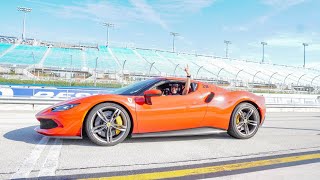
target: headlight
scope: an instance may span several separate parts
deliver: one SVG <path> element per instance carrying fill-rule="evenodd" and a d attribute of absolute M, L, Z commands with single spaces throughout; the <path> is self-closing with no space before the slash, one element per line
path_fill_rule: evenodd
<path fill-rule="evenodd" d="M 57 106 L 52 108 L 52 112 L 58 112 L 68 110 L 72 108 L 77 106 L 78 105 L 80 104 L 65 104 L 63 105 Z"/>

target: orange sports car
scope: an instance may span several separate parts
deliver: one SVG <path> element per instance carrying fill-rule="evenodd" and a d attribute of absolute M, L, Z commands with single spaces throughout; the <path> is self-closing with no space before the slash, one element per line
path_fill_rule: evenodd
<path fill-rule="evenodd" d="M 191 81 L 189 92 L 187 95 L 169 95 L 170 89 L 172 85 L 176 86 L 181 93 L 184 88 L 186 79 L 172 78 L 155 78 L 135 83 L 126 87 L 115 90 L 112 94 L 103 94 L 73 99 L 57 104 L 38 113 L 36 117 L 40 124 L 35 130 L 39 133 L 44 135 L 58 137 L 81 138 L 85 132 L 90 140 L 99 145 L 111 146 L 120 143 L 127 137 L 133 135 L 137 136 L 141 135 L 160 134 L 179 132 L 185 132 L 211 128 L 226 130 L 230 136 L 241 139 L 249 138 L 255 135 L 264 120 L 266 110 L 264 97 L 260 96 L 244 91 L 229 91 L 211 84 L 195 81 Z"/>

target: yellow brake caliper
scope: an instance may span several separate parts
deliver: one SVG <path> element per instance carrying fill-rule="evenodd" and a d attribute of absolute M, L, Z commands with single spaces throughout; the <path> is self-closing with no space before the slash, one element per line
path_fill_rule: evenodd
<path fill-rule="evenodd" d="M 119 125 L 123 125 L 123 122 L 121 116 L 117 116 L 116 119 L 116 124 Z M 116 130 L 116 134 L 117 136 L 120 132 L 120 130 Z"/>
<path fill-rule="evenodd" d="M 237 126 L 240 122 L 240 115 L 238 114 L 236 118 L 236 124 Z"/>

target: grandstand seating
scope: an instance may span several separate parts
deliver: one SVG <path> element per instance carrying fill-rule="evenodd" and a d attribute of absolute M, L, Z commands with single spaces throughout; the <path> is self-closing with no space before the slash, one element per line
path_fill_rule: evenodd
<path fill-rule="evenodd" d="M 226 64 L 225 62 L 218 59 L 214 59 L 202 56 L 199 56 L 182 54 L 181 56 L 183 56 L 196 64 L 201 67 L 202 66 L 213 74 L 210 76 L 213 76 L 218 79 L 231 80 L 236 78 L 236 75 L 239 70 L 238 69 Z M 246 78 L 241 76 L 243 75 L 239 73 L 237 79 Z"/>
<path fill-rule="evenodd" d="M 153 69 L 152 67 L 151 73 L 156 74 L 160 72 L 161 73 L 164 75 L 173 75 L 174 73 L 175 65 L 169 61 L 163 58 L 156 54 L 157 53 L 153 50 L 137 49 L 134 50 L 143 57 L 149 64 L 150 67 L 153 62 Z"/>
<path fill-rule="evenodd" d="M 99 46 L 95 47 L 73 47 L 67 48 L 40 46 L 34 46 L 23 44 L 16 44 L 0 43 L 0 64 L 13 65 L 24 65 L 27 67 L 34 64 L 41 68 L 77 69 L 91 72 L 96 66 L 96 58 L 97 60 L 97 69 L 110 72 L 121 73 L 125 61 L 124 73 L 143 75 L 148 77 L 151 64 L 152 66 L 150 73 L 151 75 L 178 76 L 185 76 L 184 68 L 187 63 L 194 78 L 215 82 L 220 81 L 229 84 L 226 82 L 246 82 L 255 87 L 264 87 L 266 86 L 274 88 L 275 84 L 280 86 L 287 85 L 296 86 L 301 85 L 310 86 L 312 81 L 312 86 L 320 86 L 320 70 L 309 69 L 264 63 L 252 62 L 208 56 L 183 53 L 178 53 L 156 50 L 133 48 L 135 49 L 126 48 Z"/>
<path fill-rule="evenodd" d="M 83 67 L 85 67 L 93 69 L 96 67 L 96 58 L 98 58 L 97 61 L 97 69 L 101 70 L 110 71 L 116 72 L 120 70 L 120 67 L 112 57 L 109 52 L 105 46 L 100 46 L 99 49 L 87 48 L 84 52 L 84 56 L 86 64 L 84 65 L 87 65 Z"/>
<path fill-rule="evenodd" d="M 10 48 L 11 44 L 10 44 L 2 43 L 4 44 L 0 44 L 0 57 L 1 55 L 1 54 L 5 52 L 6 50 Z"/>
<path fill-rule="evenodd" d="M 7 64 L 15 64 L 30 65 L 39 63 L 47 48 L 45 47 L 39 46 L 33 47 L 35 46 L 25 45 L 17 45 L 14 49 L 3 55 L 0 60 L 0 63 Z M 34 59 L 32 54 L 32 53 L 34 54 Z"/>
<path fill-rule="evenodd" d="M 65 68 L 66 67 L 70 68 L 77 67 L 82 67 L 84 63 L 83 64 L 82 55 L 82 51 L 78 49 L 57 48 L 56 48 L 50 48 L 50 50 L 48 54 L 46 59 L 44 61 L 43 66 L 46 67 L 61 67 Z"/>
<path fill-rule="evenodd" d="M 175 66 L 179 64 L 178 68 L 177 69 L 176 75 L 180 76 L 184 76 L 185 74 L 184 69 L 187 64 L 188 64 L 190 71 L 193 74 L 195 78 L 203 77 L 203 78 L 207 77 L 211 77 L 212 75 L 210 72 L 202 70 L 203 71 L 199 71 L 198 76 L 197 73 L 200 67 L 196 64 L 194 63 L 195 61 L 188 59 L 186 59 L 176 53 L 166 52 L 158 51 L 157 54 L 165 59 L 166 59 L 175 65 Z"/>
<path fill-rule="evenodd" d="M 121 69 L 125 60 L 126 62 L 124 65 L 124 70 L 131 72 L 134 72 L 144 74 L 148 73 L 149 69 L 149 65 L 145 65 L 149 63 L 148 62 L 142 58 L 136 55 L 132 49 L 124 48 L 110 48 L 111 50 L 114 54 L 116 58 L 119 62 L 120 65 L 121 63 Z"/>

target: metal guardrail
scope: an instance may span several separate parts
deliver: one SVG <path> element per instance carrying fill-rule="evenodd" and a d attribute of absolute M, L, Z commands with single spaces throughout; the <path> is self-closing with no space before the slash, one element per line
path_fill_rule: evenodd
<path fill-rule="evenodd" d="M 320 105 L 305 105 L 289 104 L 266 104 L 266 107 L 269 108 L 319 108 L 320 110 Z"/>
<path fill-rule="evenodd" d="M 300 98 L 282 97 L 266 97 L 266 104 L 269 105 L 279 105 L 296 106 L 320 106 L 320 99 L 318 98 Z"/>
<path fill-rule="evenodd" d="M 24 97 L 0 97 L 0 104 L 23 104 L 40 105 L 52 105 L 63 101 L 67 99 L 62 99 L 44 98 L 38 98 L 28 97 L 30 98 Z"/>

